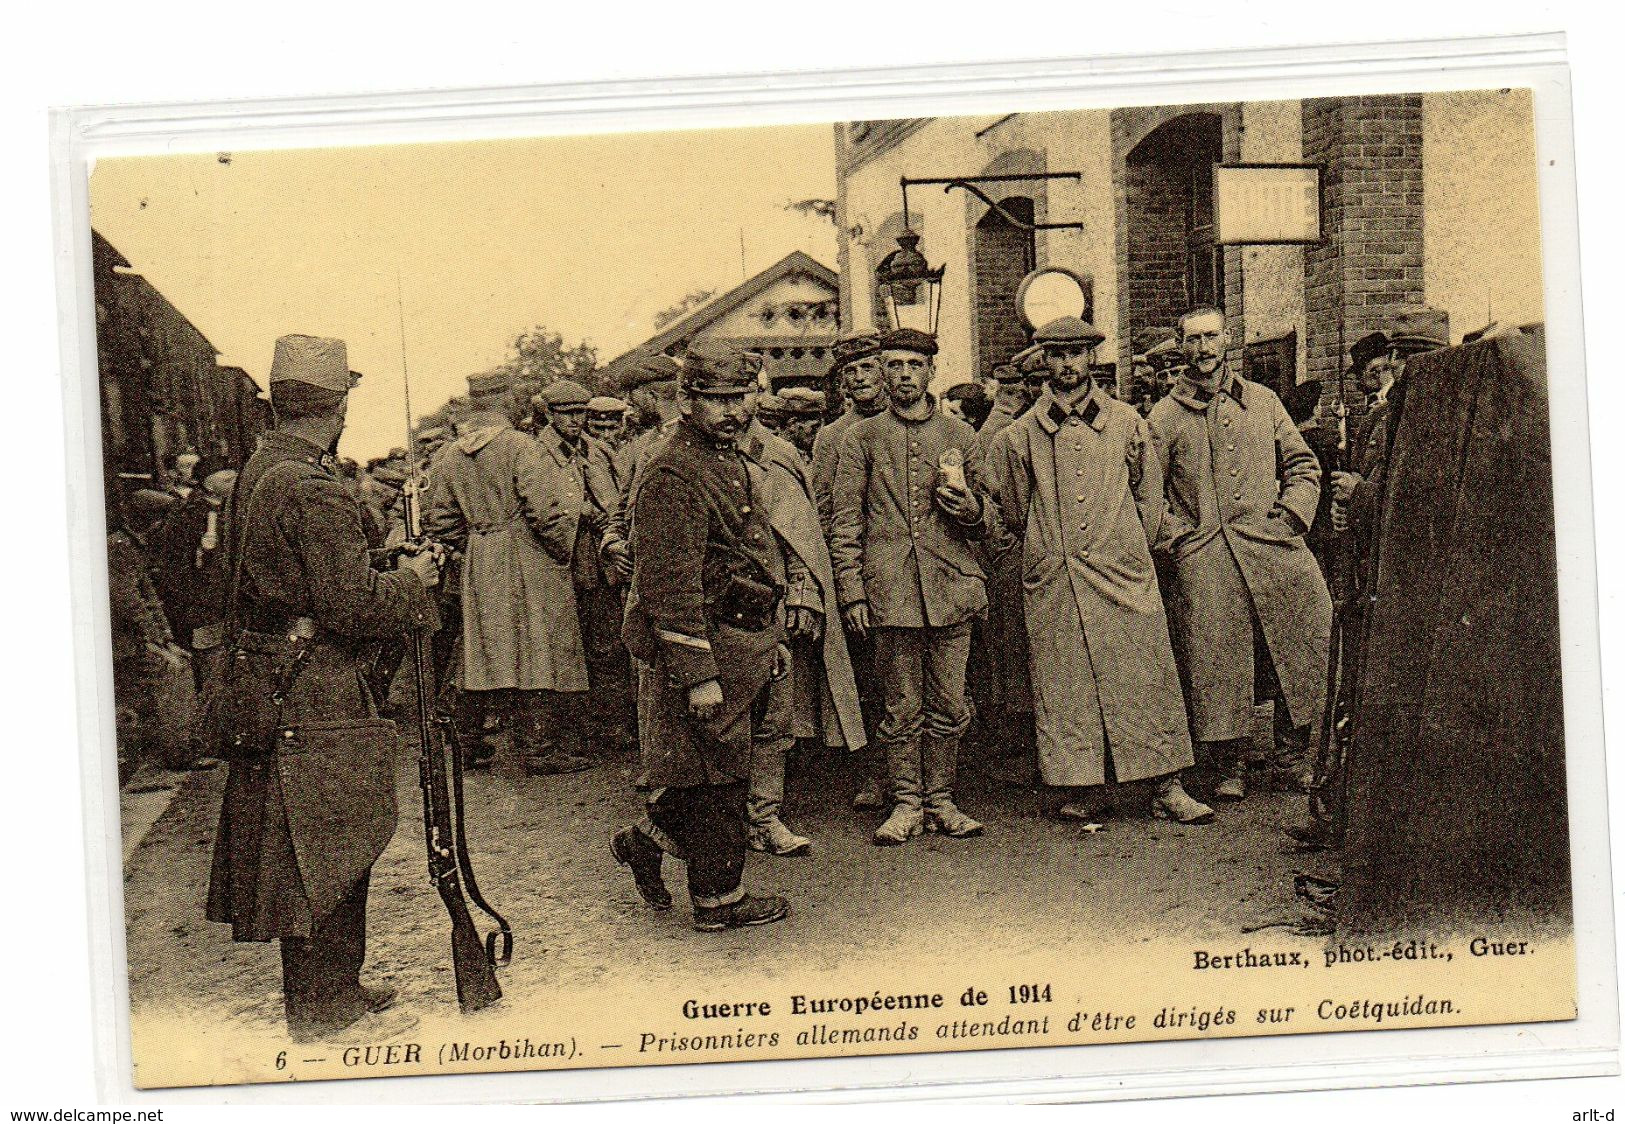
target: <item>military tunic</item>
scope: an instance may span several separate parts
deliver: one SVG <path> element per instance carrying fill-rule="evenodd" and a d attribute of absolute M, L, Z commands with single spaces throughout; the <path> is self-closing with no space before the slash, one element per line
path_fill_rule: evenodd
<path fill-rule="evenodd" d="M 1123 782 L 1167 775 L 1194 763 L 1185 710 L 1148 538 L 1157 534 L 1165 505 L 1161 473 L 1149 432 L 1137 411 L 1097 390 L 1075 408 L 1067 409 L 1049 393 L 991 444 L 987 473 L 1001 522 L 994 540 L 1000 553 L 1013 559 L 1024 590 L 1024 618 L 1031 626 L 1031 661 L 1040 769 L 1045 783 L 1059 787 L 1105 784 L 1108 749 L 1116 780 Z"/>
<path fill-rule="evenodd" d="M 1258 622 L 1294 727 L 1318 721 L 1323 707 L 1332 613 L 1327 585 L 1302 536 L 1314 518 L 1320 490 L 1320 466 L 1277 396 L 1263 385 L 1231 376 L 1212 395 L 1183 376 L 1148 417 L 1163 469 L 1169 509 L 1156 547 L 1171 559 L 1173 579 L 1167 594 L 1173 634 L 1185 662 L 1193 736 L 1202 742 L 1250 737 L 1255 697 L 1254 618 Z"/>
<path fill-rule="evenodd" d="M 985 537 L 992 516 L 986 509 L 978 521 L 963 523 L 948 516 L 934 501 L 941 455 L 952 448 L 962 456 L 967 481 L 974 492 L 982 489 L 980 460 L 974 449 L 975 431 L 967 422 L 945 415 L 934 405 L 929 415 L 919 420 L 903 419 L 890 409 L 853 424 L 842 440 L 834 492 L 834 517 L 830 545 L 841 609 L 863 602 L 868 603 L 872 628 L 947 628 L 984 615 L 987 603 L 984 575 L 970 544 Z"/>
<path fill-rule="evenodd" d="M 308 659 L 291 684 L 282 711 L 282 725 L 352 740 L 357 748 L 356 772 L 318 777 L 326 807 L 306 807 L 292 794 L 309 790 L 288 772 L 301 766 L 299 757 L 232 761 L 228 776 L 213 861 L 207 912 L 211 920 L 231 923 L 237 941 L 305 936 L 364 876 L 387 842 L 395 824 L 393 754 L 378 752 L 380 737 L 395 745 L 393 724 L 380 721 L 365 679 L 366 643 L 434 627 L 436 618 L 429 590 L 410 572 L 379 573 L 370 567 L 359 507 L 316 445 L 273 430 L 249 460 L 237 482 L 228 523 L 237 535 L 232 557 L 241 561 L 232 617 L 247 630 L 273 638 L 303 618 L 314 624 Z"/>
<path fill-rule="evenodd" d="M 715 442 L 685 420 L 677 423 L 669 439 L 652 448 L 639 473 L 631 506 L 631 549 L 637 564 L 629 596 L 623 635 L 630 654 L 652 666 L 644 681 L 651 697 L 640 699 L 640 713 L 648 721 L 641 744 L 647 784 L 652 788 L 734 784 L 748 779 L 751 747 L 751 707 L 771 677 L 776 649 L 783 639 L 782 604 L 786 573 L 784 558 L 761 497 L 752 487 L 749 462 L 731 442 Z M 717 679 L 724 693 L 721 708 L 702 725 L 688 717 L 687 689 Z M 773 603 L 764 616 L 749 596 L 759 591 Z"/>

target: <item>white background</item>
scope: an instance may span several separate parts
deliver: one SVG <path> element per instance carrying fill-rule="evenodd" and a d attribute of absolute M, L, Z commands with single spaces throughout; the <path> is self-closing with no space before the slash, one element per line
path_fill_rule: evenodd
<path fill-rule="evenodd" d="M 915 0 L 883 5 L 870 2 L 580 5 L 458 3 L 417 11 L 398 5 L 354 12 L 337 3 L 85 5 L 34 1 L 9 11 L 0 71 L 4 147 L 0 388 L 5 482 L 0 494 L 0 524 L 8 529 L 0 607 L 0 934 L 0 1110 L 93 1107 L 89 982 L 68 577 L 63 432 L 48 188 L 46 106 L 53 105 L 313 94 L 1266 46 L 1559 30 L 1570 33 L 1583 257 L 1604 670 L 1623 640 L 1617 483 L 1625 467 L 1625 447 L 1611 423 L 1623 403 L 1610 347 L 1625 309 L 1620 283 L 1618 110 L 1622 89 L 1616 18 L 1580 3 L 1432 5 L 1384 0 L 1345 4 L 1271 0 L 1202 5 L 1028 3 L 973 6 Z M 1092 1120 L 1394 1120 L 1563 1121 L 1588 1108 L 1625 1110 L 1621 1079 L 1600 1079 L 1146 1102 L 1086 1107 Z M 614 1113 L 710 1119 L 717 1104 L 616 1108 Z M 429 1120 L 448 1110 L 347 1108 L 343 1114 Z M 1604 693 L 1608 723 L 1617 729 L 1623 693 L 1617 683 Z M 209 1119 L 221 1110 L 190 1107 L 166 1113 L 166 1120 Z M 847 1109 L 873 1117 L 905 1108 Z"/>

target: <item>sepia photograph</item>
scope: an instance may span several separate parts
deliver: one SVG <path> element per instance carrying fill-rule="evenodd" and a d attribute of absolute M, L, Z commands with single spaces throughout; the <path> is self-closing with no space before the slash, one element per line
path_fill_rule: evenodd
<path fill-rule="evenodd" d="M 136 1088 L 868 1056 L 1571 1021 L 1578 1011 L 1550 385 L 1583 386 L 1584 371 L 1548 370 L 1536 92 L 1515 86 L 731 127 L 100 157 L 88 179 L 97 407 L 112 700 L 131 1073 Z"/>

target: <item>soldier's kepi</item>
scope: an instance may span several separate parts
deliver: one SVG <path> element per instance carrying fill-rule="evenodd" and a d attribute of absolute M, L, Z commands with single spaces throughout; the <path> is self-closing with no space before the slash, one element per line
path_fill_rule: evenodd
<path fill-rule="evenodd" d="M 355 381 L 342 340 L 287 335 L 277 341 L 270 377 L 275 426 L 245 465 L 231 499 L 229 623 L 231 660 L 205 702 L 207 748 L 230 761 L 211 875 L 207 916 L 231 924 L 236 941 L 280 941 L 287 1030 L 299 1042 L 351 1036 L 375 1040 L 405 1031 L 413 1021 L 400 1014 L 349 1029 L 393 1005 L 393 988 L 362 985 L 366 903 L 371 867 L 397 826 L 393 765 L 399 740 L 393 723 L 380 718 L 364 686 L 362 650 L 367 643 L 434 628 L 436 619 L 430 591 L 439 578 L 432 554 L 403 555 L 395 572 L 371 569 L 358 504 L 332 469 L 329 455 L 344 428 L 347 394 Z"/>
<path fill-rule="evenodd" d="M 710 931 L 775 922 L 789 913 L 784 898 L 750 896 L 741 885 L 746 852 L 745 805 L 754 717 L 759 699 L 788 671 L 781 606 L 785 588 L 785 562 L 760 498 L 753 493 L 749 465 L 734 443 L 749 423 L 746 401 L 756 382 L 735 357 L 690 354 L 682 369 L 682 418 L 641 470 L 631 505 L 631 553 L 636 563 L 625 616 L 624 636 L 629 652 L 650 667 L 640 678 L 640 713 L 646 716 L 641 749 L 648 795 L 648 817 L 612 837 L 613 856 L 630 867 L 640 894 L 652 908 L 667 909 L 672 901 L 661 880 L 662 849 L 685 859 L 695 928 Z"/>

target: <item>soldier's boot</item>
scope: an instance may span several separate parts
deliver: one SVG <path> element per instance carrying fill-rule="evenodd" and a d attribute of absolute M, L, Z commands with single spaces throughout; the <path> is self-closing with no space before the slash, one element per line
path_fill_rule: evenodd
<path fill-rule="evenodd" d="M 893 806 L 889 816 L 874 833 L 873 840 L 879 846 L 901 845 L 922 832 L 924 819 L 922 801 L 920 741 L 915 738 L 887 745 L 886 752 Z"/>
<path fill-rule="evenodd" d="M 1191 797 L 1184 789 L 1178 773 L 1171 773 L 1159 781 L 1153 803 L 1153 816 L 1158 819 L 1169 820 L 1188 825 L 1197 825 L 1211 823 L 1215 816 L 1214 810 L 1209 806 Z"/>
<path fill-rule="evenodd" d="M 663 881 L 661 871 L 663 852 L 659 845 L 634 826 L 627 826 L 616 832 L 610 842 L 611 852 L 618 864 L 628 867 L 633 877 L 638 893 L 651 908 L 661 911 L 670 909 L 673 903 L 672 898 Z"/>
<path fill-rule="evenodd" d="M 1281 787 L 1294 792 L 1311 792 L 1315 783 L 1314 761 L 1310 750 L 1311 730 L 1309 725 L 1293 726 L 1286 705 L 1278 700 L 1275 705 L 1274 736 L 1275 763 Z"/>
<path fill-rule="evenodd" d="M 853 809 L 876 809 L 884 806 L 885 790 L 885 780 L 877 775 L 871 775 L 864 780 L 853 797 L 852 804 Z"/>
<path fill-rule="evenodd" d="M 513 734 L 524 755 L 524 770 L 530 776 L 572 773 L 592 768 L 596 762 L 572 752 L 580 740 L 579 728 L 572 720 L 571 708 L 566 697 L 557 692 L 527 691 L 512 708 L 510 719 Z"/>
<path fill-rule="evenodd" d="M 756 896 L 746 893 L 732 903 L 715 906 L 694 904 L 693 928 L 702 932 L 714 932 L 728 929 L 769 924 L 785 919 L 791 909 L 786 898 L 775 895 Z"/>
<path fill-rule="evenodd" d="M 759 821 L 753 819 L 747 832 L 747 842 L 752 850 L 781 857 L 801 856 L 811 852 L 812 841 L 791 831 L 776 814 Z"/>
<path fill-rule="evenodd" d="M 1222 772 L 1221 779 L 1212 794 L 1215 801 L 1236 802 L 1246 799 L 1247 791 L 1246 787 L 1249 743 L 1247 739 L 1235 739 L 1218 745 L 1218 765 Z"/>
<path fill-rule="evenodd" d="M 958 739 L 927 736 L 922 739 L 922 754 L 925 830 L 957 838 L 973 837 L 982 834 L 984 826 L 958 808 L 954 803 L 953 794 L 957 765 Z"/>

